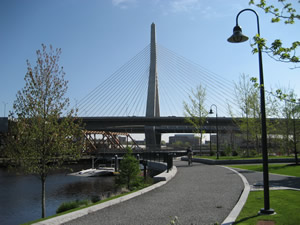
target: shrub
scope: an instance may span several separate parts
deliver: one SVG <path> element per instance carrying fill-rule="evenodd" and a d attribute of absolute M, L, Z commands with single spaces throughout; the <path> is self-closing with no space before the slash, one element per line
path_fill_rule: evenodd
<path fill-rule="evenodd" d="M 233 151 L 232 152 L 232 156 L 238 156 L 238 152 L 235 150 Z"/>
<path fill-rule="evenodd" d="M 232 150 L 230 146 L 231 145 L 225 144 L 224 148 L 224 152 L 226 156 L 231 156 L 232 152 Z"/>
<path fill-rule="evenodd" d="M 91 202 L 94 203 L 95 203 L 101 200 L 101 197 L 97 195 L 95 195 L 91 197 Z"/>
<path fill-rule="evenodd" d="M 140 169 L 138 160 L 132 155 L 132 151 L 131 148 L 127 148 L 127 154 L 125 155 L 120 163 L 120 173 L 116 180 L 117 184 L 121 186 L 125 186 L 126 184 L 127 189 L 132 190 L 139 186 L 141 181 L 139 178 Z"/>
<path fill-rule="evenodd" d="M 80 200 L 82 201 L 77 200 L 76 201 L 66 202 L 62 203 L 58 208 L 56 211 L 56 213 L 59 213 L 67 211 L 73 209 L 77 208 L 81 206 L 88 205 L 89 201 L 87 200 Z"/>

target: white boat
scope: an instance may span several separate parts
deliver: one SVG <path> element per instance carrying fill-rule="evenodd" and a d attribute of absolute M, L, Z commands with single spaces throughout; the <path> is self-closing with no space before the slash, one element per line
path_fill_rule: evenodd
<path fill-rule="evenodd" d="M 115 171 L 114 168 L 108 167 L 100 167 L 96 169 L 90 168 L 92 169 L 81 170 L 81 171 L 69 174 L 70 175 L 76 176 L 89 177 L 101 176 L 108 175 L 113 175 Z"/>

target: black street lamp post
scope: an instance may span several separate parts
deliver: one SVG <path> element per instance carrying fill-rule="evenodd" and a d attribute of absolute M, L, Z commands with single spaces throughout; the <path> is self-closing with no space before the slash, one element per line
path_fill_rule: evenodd
<path fill-rule="evenodd" d="M 260 96 L 261 114 L 262 136 L 262 141 L 263 163 L 263 171 L 264 193 L 264 208 L 260 210 L 261 215 L 262 214 L 273 214 L 274 210 L 270 208 L 269 189 L 269 182 L 268 161 L 267 138 L 266 122 L 265 101 L 264 81 L 263 76 L 263 71 L 262 54 L 260 45 L 258 43 L 259 70 L 260 80 Z M 245 11 L 250 11 L 254 13 L 256 15 L 257 21 L 258 36 L 260 37 L 259 17 L 255 10 L 247 8 L 242 10 L 237 14 L 236 19 L 236 25 L 233 30 L 233 34 L 229 39 L 228 37 L 228 42 L 234 43 L 238 43 L 247 41 L 248 37 L 242 34 L 242 30 L 240 26 L 238 24 L 238 18 L 241 13 Z"/>
<path fill-rule="evenodd" d="M 213 105 L 216 109 L 216 131 L 217 145 L 217 159 L 219 159 L 219 143 L 218 138 L 219 134 L 218 129 L 218 119 L 217 106 L 214 104 L 212 104 L 210 108 L 209 114 L 213 114 L 214 113 L 212 109 L 212 107 Z"/>

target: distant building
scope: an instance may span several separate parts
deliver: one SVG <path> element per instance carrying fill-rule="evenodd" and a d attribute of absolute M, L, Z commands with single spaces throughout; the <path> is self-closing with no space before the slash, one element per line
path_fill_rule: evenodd
<path fill-rule="evenodd" d="M 179 141 L 183 143 L 184 143 L 188 142 L 190 145 L 194 145 L 195 139 L 195 138 L 194 134 L 177 134 L 174 136 L 170 136 L 169 139 L 169 144 L 172 144 Z"/>
<path fill-rule="evenodd" d="M 126 144 L 126 140 L 127 138 L 123 136 L 118 136 L 118 138 L 121 144 Z"/>

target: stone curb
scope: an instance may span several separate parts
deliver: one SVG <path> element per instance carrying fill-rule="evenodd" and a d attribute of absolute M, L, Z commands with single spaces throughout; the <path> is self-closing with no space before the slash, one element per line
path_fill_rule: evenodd
<path fill-rule="evenodd" d="M 249 194 L 250 190 L 250 186 L 247 180 L 242 174 L 235 170 L 231 168 L 224 166 L 220 166 L 226 168 L 238 174 L 241 178 L 244 184 L 244 189 L 237 203 L 225 220 L 222 223 L 222 225 L 229 225 L 233 224 L 240 213 L 242 209 L 245 204 Z"/>
<path fill-rule="evenodd" d="M 171 170 L 168 173 L 165 171 L 155 177 L 159 177 L 160 180 L 164 180 L 148 187 L 133 193 L 114 199 L 103 203 L 86 208 L 79 210 L 63 215 L 48 219 L 49 220 L 42 221 L 34 224 L 39 225 L 57 225 L 68 222 L 75 219 L 89 214 L 110 206 L 120 203 L 138 196 L 148 192 L 162 186 L 172 179 L 176 174 L 177 173 L 177 169 L 174 165 Z"/>

